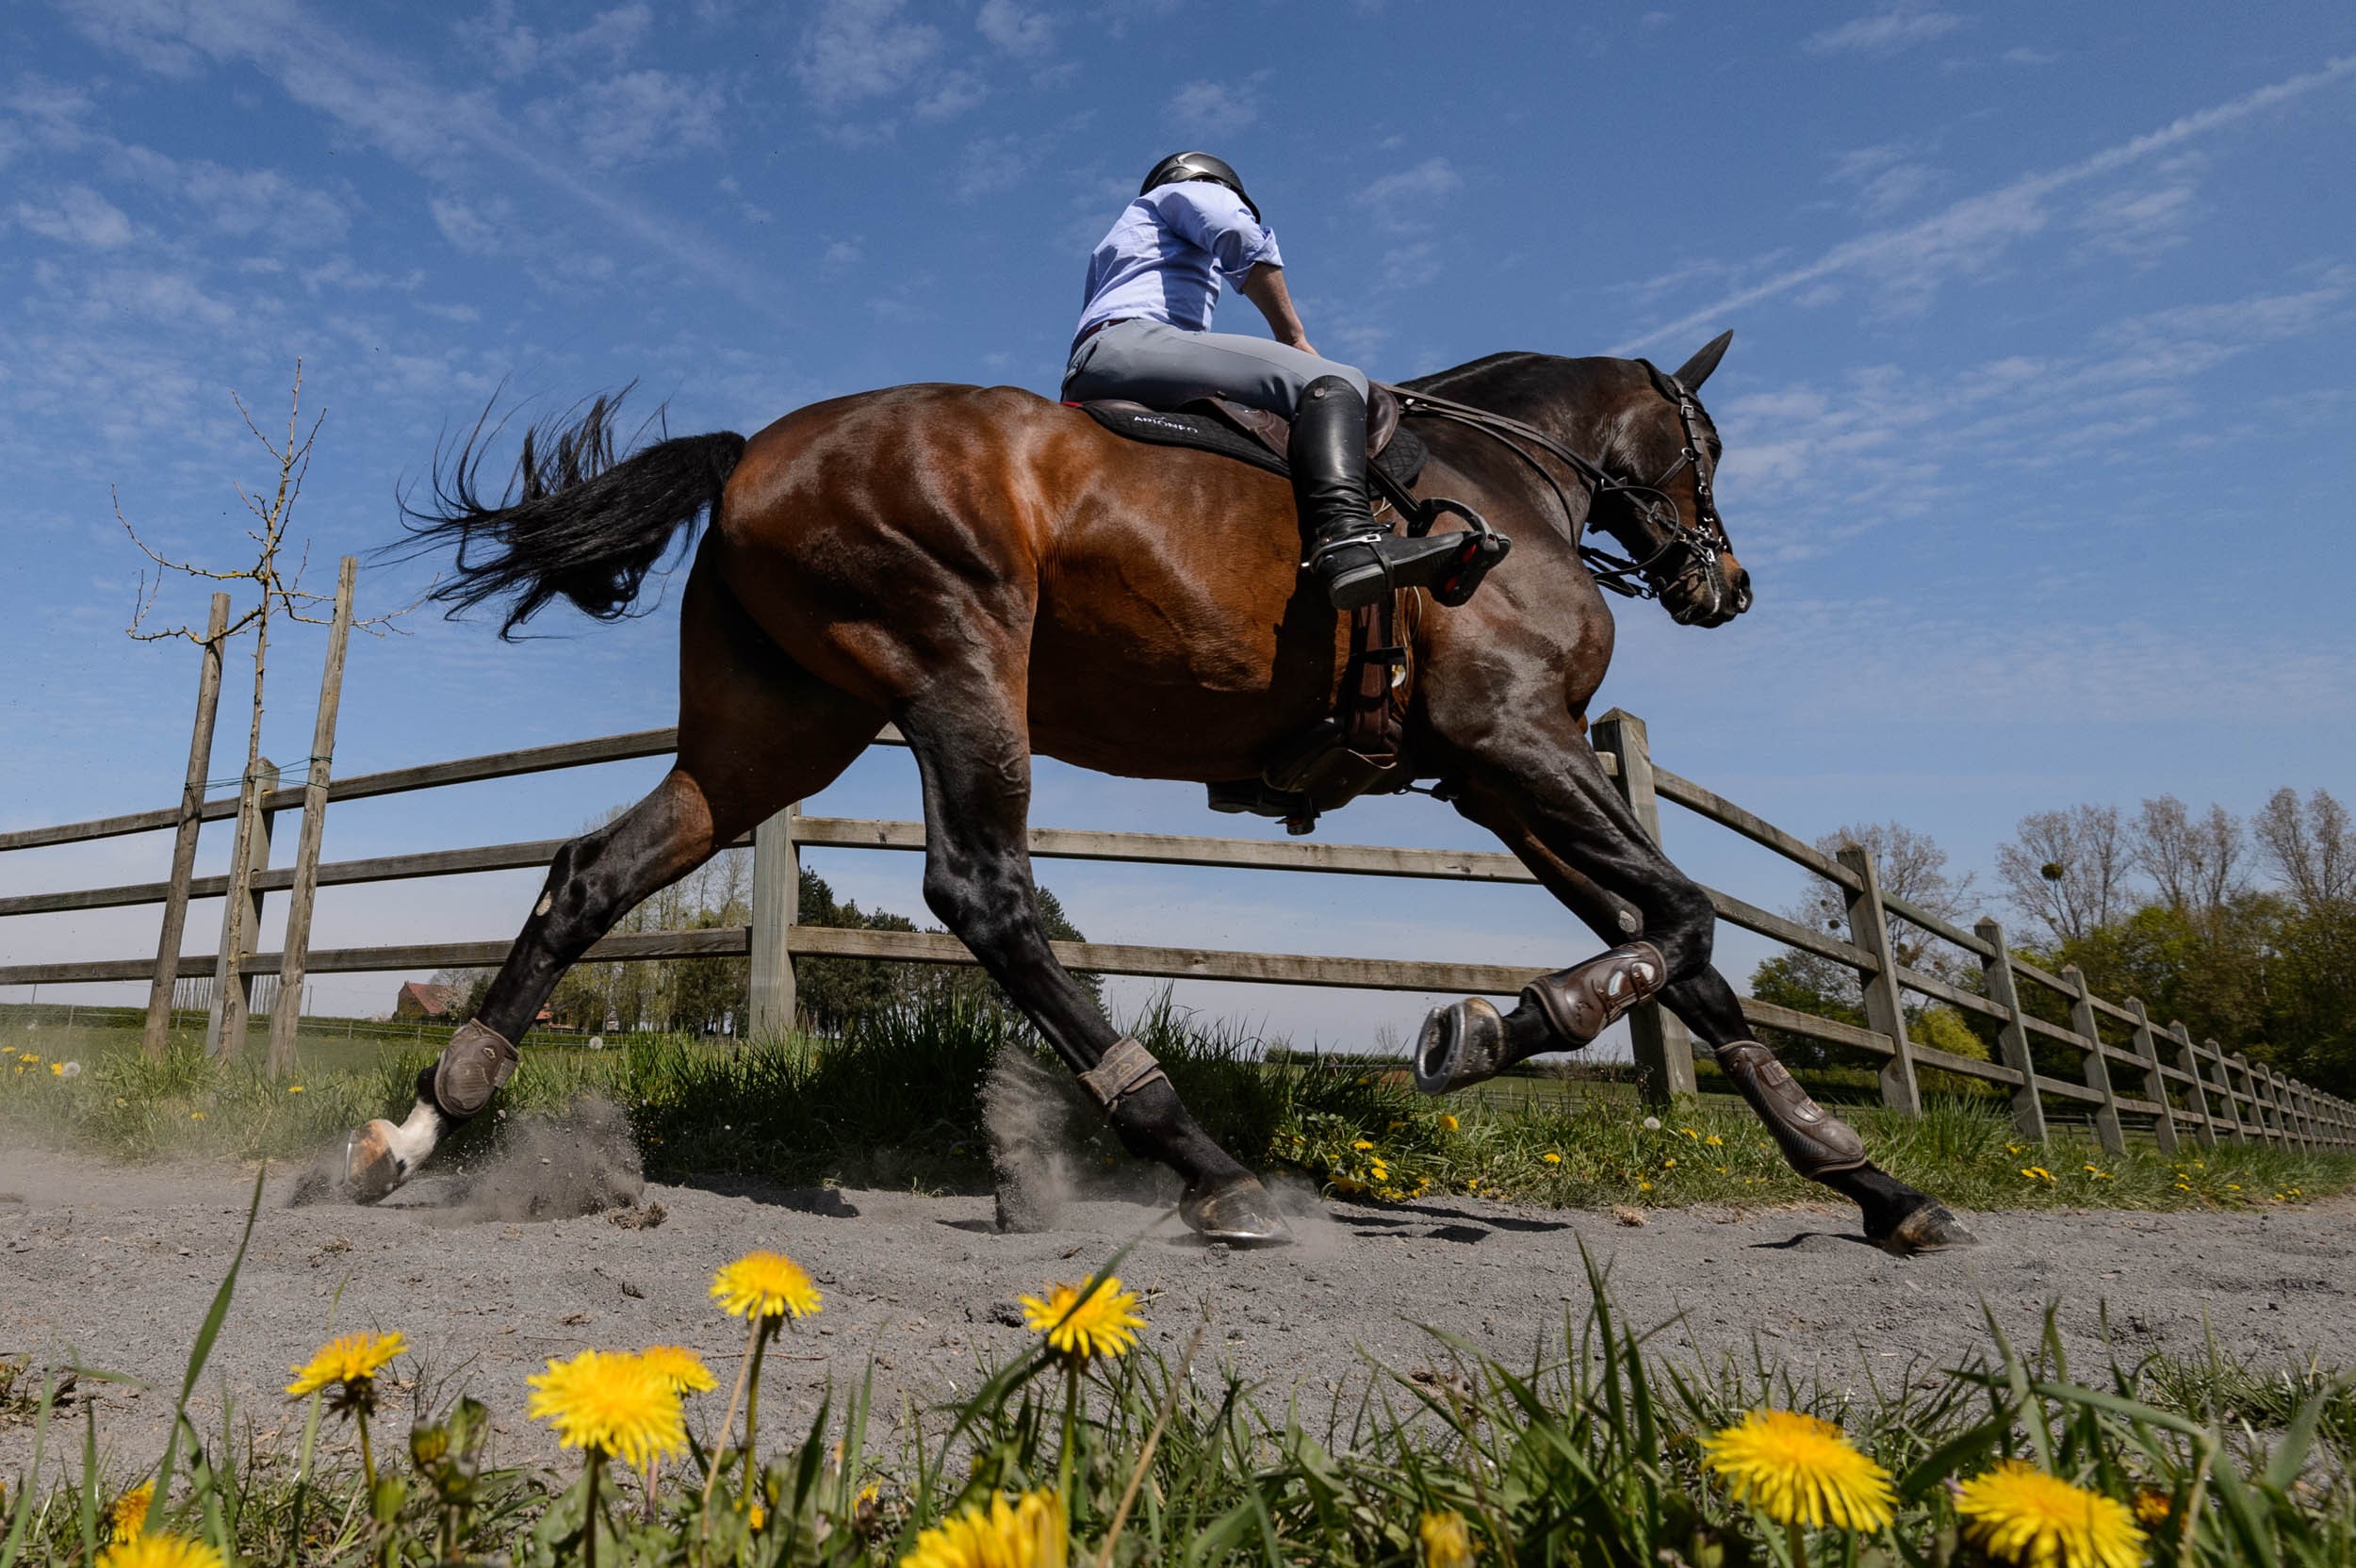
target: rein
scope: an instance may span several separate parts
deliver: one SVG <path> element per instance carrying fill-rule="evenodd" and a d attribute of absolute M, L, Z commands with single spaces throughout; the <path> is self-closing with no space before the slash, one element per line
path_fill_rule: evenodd
<path fill-rule="evenodd" d="M 1662 534 L 1661 543 L 1640 560 L 1619 556 L 1584 541 L 1580 526 L 1574 521 L 1567 536 L 1598 585 L 1628 597 L 1657 598 L 1664 582 L 1677 580 L 1655 570 L 1670 553 L 1683 547 L 1690 561 L 1678 579 L 1713 564 L 1728 542 L 1716 510 L 1710 470 L 1697 427 L 1698 406 L 1689 389 L 1647 362 L 1640 360 L 1658 389 L 1677 405 L 1684 446 L 1678 459 L 1650 482 L 1625 482 L 1536 427 L 1506 416 L 1404 387 L 1389 387 L 1400 404 L 1402 416 L 1418 416 L 1458 423 L 1497 441 L 1532 468 L 1555 494 L 1565 518 L 1575 517 L 1570 501 L 1555 476 L 1522 443 L 1531 443 L 1559 459 L 1581 478 L 1590 493 L 1589 515 L 1607 495 L 1628 495 L 1639 514 Z M 1698 526 L 1687 525 L 1664 487 L 1688 465 L 1695 468 Z"/>

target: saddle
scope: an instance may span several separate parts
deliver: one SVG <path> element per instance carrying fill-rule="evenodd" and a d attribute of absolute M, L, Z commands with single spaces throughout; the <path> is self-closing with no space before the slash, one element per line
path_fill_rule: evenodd
<path fill-rule="evenodd" d="M 1204 398 L 1165 411 L 1126 400 L 1097 400 L 1074 404 L 1113 433 L 1149 444 L 1192 448 L 1230 456 L 1288 478 L 1290 421 L 1281 416 L 1218 398 Z M 1400 427 L 1400 405 L 1390 388 L 1372 383 L 1368 394 L 1366 455 L 1373 473 L 1404 492 L 1419 476 L 1429 453 L 1420 438 Z"/>
<path fill-rule="evenodd" d="M 1412 636 L 1420 620 L 1423 595 L 1400 589 L 1350 612 L 1349 651 L 1333 712 L 1275 747 L 1258 778 L 1210 784 L 1209 804 L 1214 810 L 1280 818 L 1295 836 L 1313 831 L 1318 817 L 1367 792 L 1397 792 L 1413 782 L 1399 763 L 1405 714 L 1413 693 Z M 1148 444 L 1189 448 L 1228 456 L 1288 479 L 1290 420 L 1220 399 L 1203 399 L 1168 411 L 1127 400 L 1109 400 L 1074 404 L 1110 433 Z M 1420 501 L 1411 493 L 1429 457 L 1423 440 L 1400 425 L 1400 405 L 1389 389 L 1376 384 L 1369 389 L 1366 450 L 1377 515 L 1406 521 L 1411 534 L 1426 533 L 1441 511 L 1464 511 L 1453 503 Z"/>

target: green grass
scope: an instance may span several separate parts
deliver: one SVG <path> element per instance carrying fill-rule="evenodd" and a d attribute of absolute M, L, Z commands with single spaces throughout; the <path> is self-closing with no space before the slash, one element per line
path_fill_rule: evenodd
<path fill-rule="evenodd" d="M 1039 1492 L 1071 1536 L 1073 1562 L 1415 1564 L 1426 1516 L 1459 1515 L 1479 1561 L 1712 1568 L 1767 1564 L 1971 1565 L 1987 1560 L 1957 1549 L 1955 1484 L 2008 1457 L 2147 1514 L 2150 1561 L 2209 1567 L 2319 1568 L 2356 1560 L 2356 1489 L 2350 1482 L 2348 1379 L 2314 1366 L 2277 1373 L 2219 1359 L 2119 1361 L 2089 1370 L 2067 1365 L 2049 1317 L 2040 1344 L 2012 1346 L 1993 1327 L 1984 1354 L 1950 1371 L 1856 1392 L 1832 1389 L 1765 1363 L 1704 1365 L 1665 1360 L 1612 1311 L 1607 1282 L 1591 1260 L 1588 1304 L 1527 1362 L 1508 1364 L 1434 1331 L 1419 1365 L 1369 1368 L 1350 1389 L 1313 1401 L 1193 1366 L 1195 1339 L 1175 1367 L 1147 1348 L 1073 1369 L 1040 1345 L 991 1367 L 964 1402 L 876 1413 L 861 1387 L 838 1392 L 805 1429 L 771 1436 L 745 1471 L 717 1390 L 688 1400 L 690 1449 L 649 1488 L 613 1466 L 593 1493 L 581 1469 L 493 1469 L 482 1448 L 491 1412 L 462 1396 L 419 1413 L 404 1447 L 380 1415 L 372 1478 L 347 1461 L 319 1465 L 311 1434 L 344 1419 L 313 1400 L 299 1457 L 273 1462 L 236 1444 L 234 1413 L 214 1438 L 175 1437 L 148 1528 L 194 1539 L 243 1564 L 881 1564 L 901 1562 L 943 1518 L 993 1498 Z M 1833 1422 L 1891 1478 L 1896 1518 L 1886 1530 L 1788 1528 L 1732 1498 L 1704 1462 L 1703 1439 L 1754 1408 L 1798 1409 Z M 0 1505 L 0 1566 L 96 1562 L 120 1529 L 107 1516 L 120 1491 L 157 1473 L 100 1475 L 94 1426 L 67 1483 L 29 1494 L 19 1478 Z M 233 1310 L 234 1262 L 183 1380 L 197 1384 L 211 1338 Z M 43 1396 L 31 1409 L 41 1446 L 75 1442 Z"/>
<path fill-rule="evenodd" d="M 1427 1100 L 1389 1063 L 1287 1053 L 1271 1066 L 1255 1037 L 1178 1012 L 1165 997 L 1128 1024 L 1153 1050 L 1203 1125 L 1240 1158 L 1296 1170 L 1332 1192 L 1398 1201 L 1444 1190 L 1547 1205 L 1777 1204 L 1824 1200 L 1824 1190 L 1792 1175 L 1740 1101 L 1708 1093 L 1649 1119 L 1625 1086 L 1604 1080 L 1545 1081 L 1496 1099 Z M 601 1052 L 570 1036 L 533 1037 L 500 1107 L 508 1117 L 558 1112 L 594 1093 L 627 1110 L 649 1175 L 668 1180 L 712 1175 L 972 1191 L 990 1180 L 981 1088 L 999 1052 L 1039 1050 L 1036 1039 L 987 998 L 946 989 L 859 1022 L 843 1037 L 740 1044 L 688 1037 L 620 1037 Z M 370 1116 L 404 1114 L 439 1040 L 400 1044 L 356 1062 L 338 1039 L 304 1051 L 294 1078 L 274 1084 L 249 1064 L 220 1067 L 185 1040 L 158 1062 L 140 1056 L 127 1028 L 63 1032 L 1 1037 L 0 1133 L 134 1159 L 188 1156 L 304 1159 Z M 1872 1103 L 1844 1106 L 1885 1168 L 1958 1207 L 2249 1208 L 2316 1199 L 2356 1186 L 2356 1157 L 2233 1143 L 2165 1156 L 2144 1139 L 2116 1156 L 2066 1129 L 2040 1147 L 2021 1142 L 1996 1101 L 1933 1095 L 1922 1118 L 1902 1118 Z M 1084 1113 L 1073 1119 L 1088 1161 L 1126 1159 L 1103 1125 Z M 497 1118 L 464 1128 L 450 1147 L 460 1156 L 496 1135 Z M 67 1059 L 80 1066 L 72 1079 L 50 1070 Z"/>

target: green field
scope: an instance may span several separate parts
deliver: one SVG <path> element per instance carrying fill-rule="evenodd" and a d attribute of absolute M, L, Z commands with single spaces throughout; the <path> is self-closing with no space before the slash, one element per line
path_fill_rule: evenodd
<path fill-rule="evenodd" d="M 1264 1041 L 1177 1013 L 1165 1003 L 1131 1021 L 1207 1129 L 1247 1162 L 1294 1170 L 1329 1189 L 1383 1201 L 1442 1190 L 1548 1205 L 1773 1204 L 1823 1200 L 1824 1191 L 1792 1176 L 1740 1101 L 1708 1092 L 1649 1119 L 1628 1085 L 1607 1075 L 1513 1079 L 1442 1103 L 1415 1094 L 1395 1065 L 1351 1056 L 1268 1055 Z M 841 1037 L 751 1043 L 682 1036 L 616 1036 L 599 1052 L 576 1036 L 532 1037 L 505 1102 L 512 1114 L 556 1113 L 593 1094 L 626 1109 L 650 1177 L 725 1173 L 791 1181 L 970 1191 L 990 1182 L 981 1088 L 999 1052 L 1036 1050 L 1029 1036 L 986 997 L 941 992 L 861 1020 Z M 136 1160 L 188 1155 L 305 1159 L 368 1117 L 404 1114 L 447 1029 L 323 1024 L 302 1037 L 297 1073 L 274 1083 L 258 1071 L 259 1029 L 244 1063 L 223 1067 L 204 1056 L 191 1025 L 160 1061 L 140 1056 L 129 1012 L 65 1022 L 44 1009 L 34 1030 L 21 1012 L 0 1019 L 0 1125 L 16 1136 Z M 1919 1119 L 1854 1102 L 1846 1107 L 1884 1168 L 1959 1207 L 2242 1208 L 2310 1200 L 2356 1185 L 2356 1157 L 2233 1143 L 2165 1156 L 2145 1139 L 2112 1156 L 2081 1131 L 2062 1129 L 2043 1147 L 2021 1143 L 1994 1098 L 1936 1094 Z M 1072 1128 L 1091 1161 L 1126 1159 L 1102 1126 L 1079 1115 Z M 1809 1077 L 1831 1099 L 1857 1099 L 1871 1075 L 1832 1067 Z M 488 1120 L 462 1130 L 454 1152 L 493 1135 Z"/>

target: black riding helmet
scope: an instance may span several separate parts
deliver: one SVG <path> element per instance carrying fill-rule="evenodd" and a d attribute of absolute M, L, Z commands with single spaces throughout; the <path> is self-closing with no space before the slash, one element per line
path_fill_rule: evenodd
<path fill-rule="evenodd" d="M 1185 152 L 1166 157 L 1151 171 L 1140 188 L 1140 196 L 1161 185 L 1196 180 L 1205 180 L 1219 184 L 1238 196 L 1250 210 L 1255 221 L 1262 221 L 1260 210 L 1246 190 L 1240 177 L 1231 166 L 1218 157 L 1200 152 Z"/>

